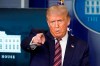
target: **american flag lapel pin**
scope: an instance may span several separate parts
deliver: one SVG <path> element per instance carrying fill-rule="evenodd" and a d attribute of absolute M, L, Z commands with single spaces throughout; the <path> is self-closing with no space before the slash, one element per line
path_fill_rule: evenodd
<path fill-rule="evenodd" d="M 71 44 L 71 47 L 74 48 L 75 46 Z"/>

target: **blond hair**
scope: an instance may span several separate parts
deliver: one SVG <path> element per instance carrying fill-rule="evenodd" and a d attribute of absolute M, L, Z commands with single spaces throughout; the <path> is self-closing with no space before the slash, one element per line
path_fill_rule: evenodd
<path fill-rule="evenodd" d="M 66 15 L 66 17 L 69 17 L 69 14 L 67 8 L 63 5 L 56 5 L 52 6 L 47 9 L 46 16 L 48 19 L 49 15 L 54 14 L 59 14 Z"/>

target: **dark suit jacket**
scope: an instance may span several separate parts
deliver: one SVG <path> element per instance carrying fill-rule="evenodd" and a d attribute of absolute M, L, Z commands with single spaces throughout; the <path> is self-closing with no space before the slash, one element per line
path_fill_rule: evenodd
<path fill-rule="evenodd" d="M 25 38 L 22 42 L 21 47 L 25 50 L 31 53 L 31 55 L 30 66 L 53 66 L 54 56 L 54 52 L 55 42 L 54 37 L 49 33 L 51 32 L 48 32 L 44 33 L 46 40 L 45 44 L 41 46 L 38 46 L 35 50 L 31 50 L 30 46 L 29 45 L 30 42 L 33 36 L 36 35 L 36 34 L 37 33 L 32 30 L 29 36 L 30 37 Z M 68 42 L 66 39 L 67 43 L 65 54 L 63 65 L 64 66 L 89 66 L 89 54 L 88 45 L 83 41 L 79 39 L 74 37 L 75 36 L 71 36 L 69 33 Z"/>

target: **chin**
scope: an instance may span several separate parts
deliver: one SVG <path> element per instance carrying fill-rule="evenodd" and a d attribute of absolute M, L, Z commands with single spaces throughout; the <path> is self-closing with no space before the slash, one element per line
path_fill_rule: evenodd
<path fill-rule="evenodd" d="M 57 33 L 55 37 L 58 38 L 62 37 L 61 36 L 60 33 L 58 36 Z"/>

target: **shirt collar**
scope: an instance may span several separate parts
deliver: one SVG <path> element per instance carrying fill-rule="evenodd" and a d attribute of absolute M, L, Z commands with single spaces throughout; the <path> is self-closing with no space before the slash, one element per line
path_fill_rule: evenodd
<path fill-rule="evenodd" d="M 67 31 L 65 35 L 62 39 L 62 41 L 66 41 L 68 37 L 68 34 Z"/>

